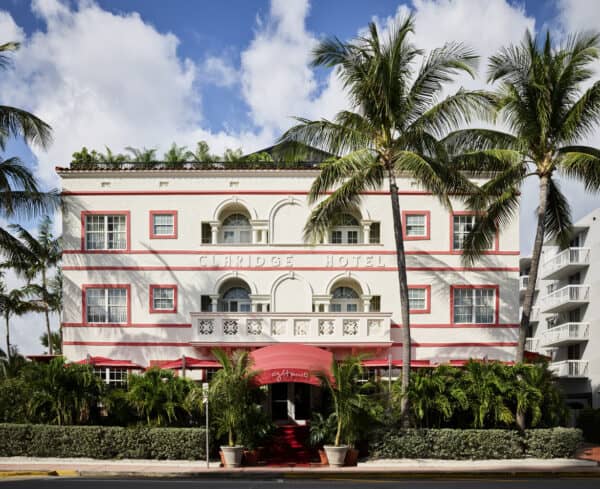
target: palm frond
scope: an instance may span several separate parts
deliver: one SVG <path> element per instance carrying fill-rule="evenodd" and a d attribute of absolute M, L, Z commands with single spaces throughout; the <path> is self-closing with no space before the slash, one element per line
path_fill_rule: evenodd
<path fill-rule="evenodd" d="M 579 146 L 565 147 L 561 149 L 562 158 L 560 158 L 559 167 L 559 171 L 566 176 L 582 183 L 587 191 L 592 192 L 600 192 L 600 150 L 595 148 Z"/>
<path fill-rule="evenodd" d="M 11 57 L 4 53 L 7 53 L 13 52 L 19 49 L 21 43 L 15 42 L 8 42 L 0 45 L 0 69 L 6 69 L 11 63 Z"/>
<path fill-rule="evenodd" d="M 453 155 L 458 155 L 476 150 L 493 150 L 497 149 L 512 150 L 519 150 L 523 149 L 518 139 L 512 134 L 490 129 L 462 129 L 451 132 L 440 141 L 447 147 L 448 154 Z"/>
<path fill-rule="evenodd" d="M 553 178 L 549 179 L 547 203 L 545 218 L 545 230 L 548 238 L 557 242 L 561 249 L 568 247 L 572 236 L 572 221 L 570 205 L 567 199 L 560 189 L 559 185 Z"/>
<path fill-rule="evenodd" d="M 451 159 L 452 167 L 463 171 L 467 171 L 475 175 L 483 174 L 491 172 L 501 172 L 506 171 L 515 167 L 526 167 L 522 163 L 522 154 L 518 151 L 502 149 L 487 149 L 485 150 L 465 152 Z"/>
<path fill-rule="evenodd" d="M 60 206 L 60 192 L 56 190 L 46 192 L 11 191 L 10 194 L 5 193 L 0 198 L 0 216 L 7 218 L 14 218 L 18 219 L 33 218 L 46 215 L 53 210 Z"/>
<path fill-rule="evenodd" d="M 49 146 L 52 141 L 52 130 L 49 125 L 36 116 L 24 110 L 10 106 L 0 105 L 0 148 L 4 150 L 6 141 L 9 137 L 22 137 L 29 143 L 40 146 L 45 149 Z"/>

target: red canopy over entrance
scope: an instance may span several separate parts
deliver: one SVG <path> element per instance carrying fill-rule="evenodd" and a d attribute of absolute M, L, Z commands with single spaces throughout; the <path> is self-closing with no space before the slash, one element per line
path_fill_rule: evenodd
<path fill-rule="evenodd" d="M 190 357 L 186 357 L 177 359 L 165 362 L 160 364 L 160 368 L 165 369 L 179 370 L 183 368 L 184 360 L 185 359 L 185 367 L 187 370 L 209 368 L 218 368 L 222 366 L 219 362 L 212 360 L 204 360 Z"/>
<path fill-rule="evenodd" d="M 256 378 L 256 382 L 261 385 L 283 382 L 293 382 L 320 385 L 320 381 L 316 374 L 322 372 L 330 375 L 333 358 L 332 353 L 316 347 L 298 344 L 279 344 L 257 349 L 250 354 L 253 361 L 253 368 L 259 372 Z"/>

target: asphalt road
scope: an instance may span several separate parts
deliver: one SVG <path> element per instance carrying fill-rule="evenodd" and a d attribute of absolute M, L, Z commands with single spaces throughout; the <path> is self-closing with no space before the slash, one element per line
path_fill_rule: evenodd
<path fill-rule="evenodd" d="M 274 489 L 278 487 L 288 487 L 292 489 L 333 489 L 337 488 L 354 489 L 372 488 L 376 487 L 434 489 L 544 489 L 572 488 L 577 489 L 600 489 L 600 478 L 593 479 L 589 478 L 515 479 L 486 479 L 474 480 L 470 479 L 442 480 L 405 479 L 396 481 L 378 480 L 351 481 L 347 480 L 291 480 L 287 479 L 261 480 L 223 480 L 197 479 L 193 480 L 135 479 L 95 479 L 79 478 L 71 479 L 61 478 L 41 479 L 37 478 L 26 480 L 0 480 L 0 489 L 74 489 L 78 488 L 95 489 L 183 489 L 192 488 L 239 489 L 243 488 L 254 489 Z"/>

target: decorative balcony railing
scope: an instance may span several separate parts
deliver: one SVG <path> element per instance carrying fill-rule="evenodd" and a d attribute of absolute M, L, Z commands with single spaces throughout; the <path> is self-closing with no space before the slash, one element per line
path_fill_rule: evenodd
<path fill-rule="evenodd" d="M 528 337 L 525 341 L 525 350 L 529 352 L 531 352 L 540 353 L 540 338 Z"/>
<path fill-rule="evenodd" d="M 588 361 L 582 360 L 567 360 L 565 361 L 553 362 L 549 364 L 549 369 L 557 376 L 563 378 L 584 378 L 588 376 Z"/>
<path fill-rule="evenodd" d="M 202 313 L 191 313 L 193 330 L 191 342 L 195 344 L 213 345 L 218 344 L 260 344 L 277 342 L 319 344 L 327 345 L 340 344 L 370 344 L 374 345 L 389 344 L 391 340 L 391 313 L 264 313 L 246 313 L 204 312 Z"/>
<path fill-rule="evenodd" d="M 541 298 L 541 311 L 547 313 L 558 312 L 571 309 L 585 303 L 589 302 L 590 296 L 590 286 L 586 285 L 568 285 L 549 294 Z"/>
<path fill-rule="evenodd" d="M 541 275 L 543 279 L 557 279 L 563 274 L 572 272 L 576 269 L 589 265 L 590 261 L 590 248 L 574 247 L 566 249 L 542 263 L 542 271 Z"/>
<path fill-rule="evenodd" d="M 560 346 L 585 341 L 587 341 L 589 337 L 590 324 L 586 322 L 570 322 L 552 328 L 546 331 L 542 335 L 542 346 L 547 347 Z"/>

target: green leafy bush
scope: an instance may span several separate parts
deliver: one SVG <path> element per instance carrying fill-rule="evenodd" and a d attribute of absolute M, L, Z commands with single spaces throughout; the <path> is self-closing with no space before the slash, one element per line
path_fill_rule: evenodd
<path fill-rule="evenodd" d="M 502 459 L 532 457 L 545 458 L 560 458 L 572 456 L 583 439 L 579 429 L 556 428 L 527 430 L 524 434 L 516 430 L 502 430 L 496 429 L 482 430 L 426 429 L 414 429 L 390 431 L 382 435 L 376 443 L 372 452 L 373 458 L 421 458 L 444 459 Z"/>
<path fill-rule="evenodd" d="M 132 428 L 89 426 L 67 426 L 0 424 L 0 439 L 11 441 L 0 445 L 0 456 L 61 457 L 87 457 L 101 459 L 123 458 L 144 459 L 203 459 L 205 455 L 205 430 L 200 428 Z"/>

